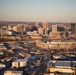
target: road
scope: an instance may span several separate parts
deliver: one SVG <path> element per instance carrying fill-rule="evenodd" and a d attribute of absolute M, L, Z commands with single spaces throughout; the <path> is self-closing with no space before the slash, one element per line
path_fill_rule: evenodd
<path fill-rule="evenodd" d="M 45 72 L 47 67 L 47 63 L 50 58 L 51 60 L 51 55 L 49 51 L 43 51 L 45 50 L 42 51 L 44 55 L 44 59 L 42 60 L 41 65 L 35 68 L 35 71 L 30 75 L 44 75 Z"/>

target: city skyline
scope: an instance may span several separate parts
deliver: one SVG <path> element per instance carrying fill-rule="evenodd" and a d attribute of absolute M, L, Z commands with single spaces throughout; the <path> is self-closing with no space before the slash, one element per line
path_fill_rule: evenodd
<path fill-rule="evenodd" d="M 38 21 L 42 22 L 40 21 L 45 22 L 43 21 L 50 22 L 75 22 L 76 24 L 76 13 L 75 15 L 76 11 L 75 9 L 76 5 L 76 0 L 56 0 L 58 1 L 54 0 L 0 0 L 0 21 L 33 21 L 31 22 L 35 21 L 33 22 L 37 21 L 40 22 Z"/>

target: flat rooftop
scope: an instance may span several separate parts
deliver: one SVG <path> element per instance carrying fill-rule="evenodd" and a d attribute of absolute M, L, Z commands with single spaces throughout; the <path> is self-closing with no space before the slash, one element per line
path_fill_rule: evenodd
<path fill-rule="evenodd" d="M 76 68 L 76 61 L 55 61 L 49 60 L 48 64 L 47 65 L 48 67 L 51 66 L 59 68 Z"/>
<path fill-rule="evenodd" d="M 18 59 L 13 62 L 27 62 L 29 60 L 25 59 Z"/>
<path fill-rule="evenodd" d="M 5 73 L 18 73 L 16 74 L 21 73 L 22 75 L 23 71 L 5 71 Z"/>

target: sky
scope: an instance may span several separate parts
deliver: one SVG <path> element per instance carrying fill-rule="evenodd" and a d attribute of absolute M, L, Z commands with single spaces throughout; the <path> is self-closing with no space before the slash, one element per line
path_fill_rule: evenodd
<path fill-rule="evenodd" d="M 72 22 L 76 23 L 76 0 L 0 0 L 0 21 L 23 21 L 28 22 L 26 21 L 36 22 L 34 21 L 39 22 L 45 21 L 48 22 Z"/>

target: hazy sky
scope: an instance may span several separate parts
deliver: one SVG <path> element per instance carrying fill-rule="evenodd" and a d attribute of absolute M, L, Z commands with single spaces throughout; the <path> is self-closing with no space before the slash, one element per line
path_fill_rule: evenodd
<path fill-rule="evenodd" d="M 76 0 L 0 0 L 0 21 L 3 21 L 1 20 L 6 21 L 41 21 L 56 22 L 76 22 Z"/>

